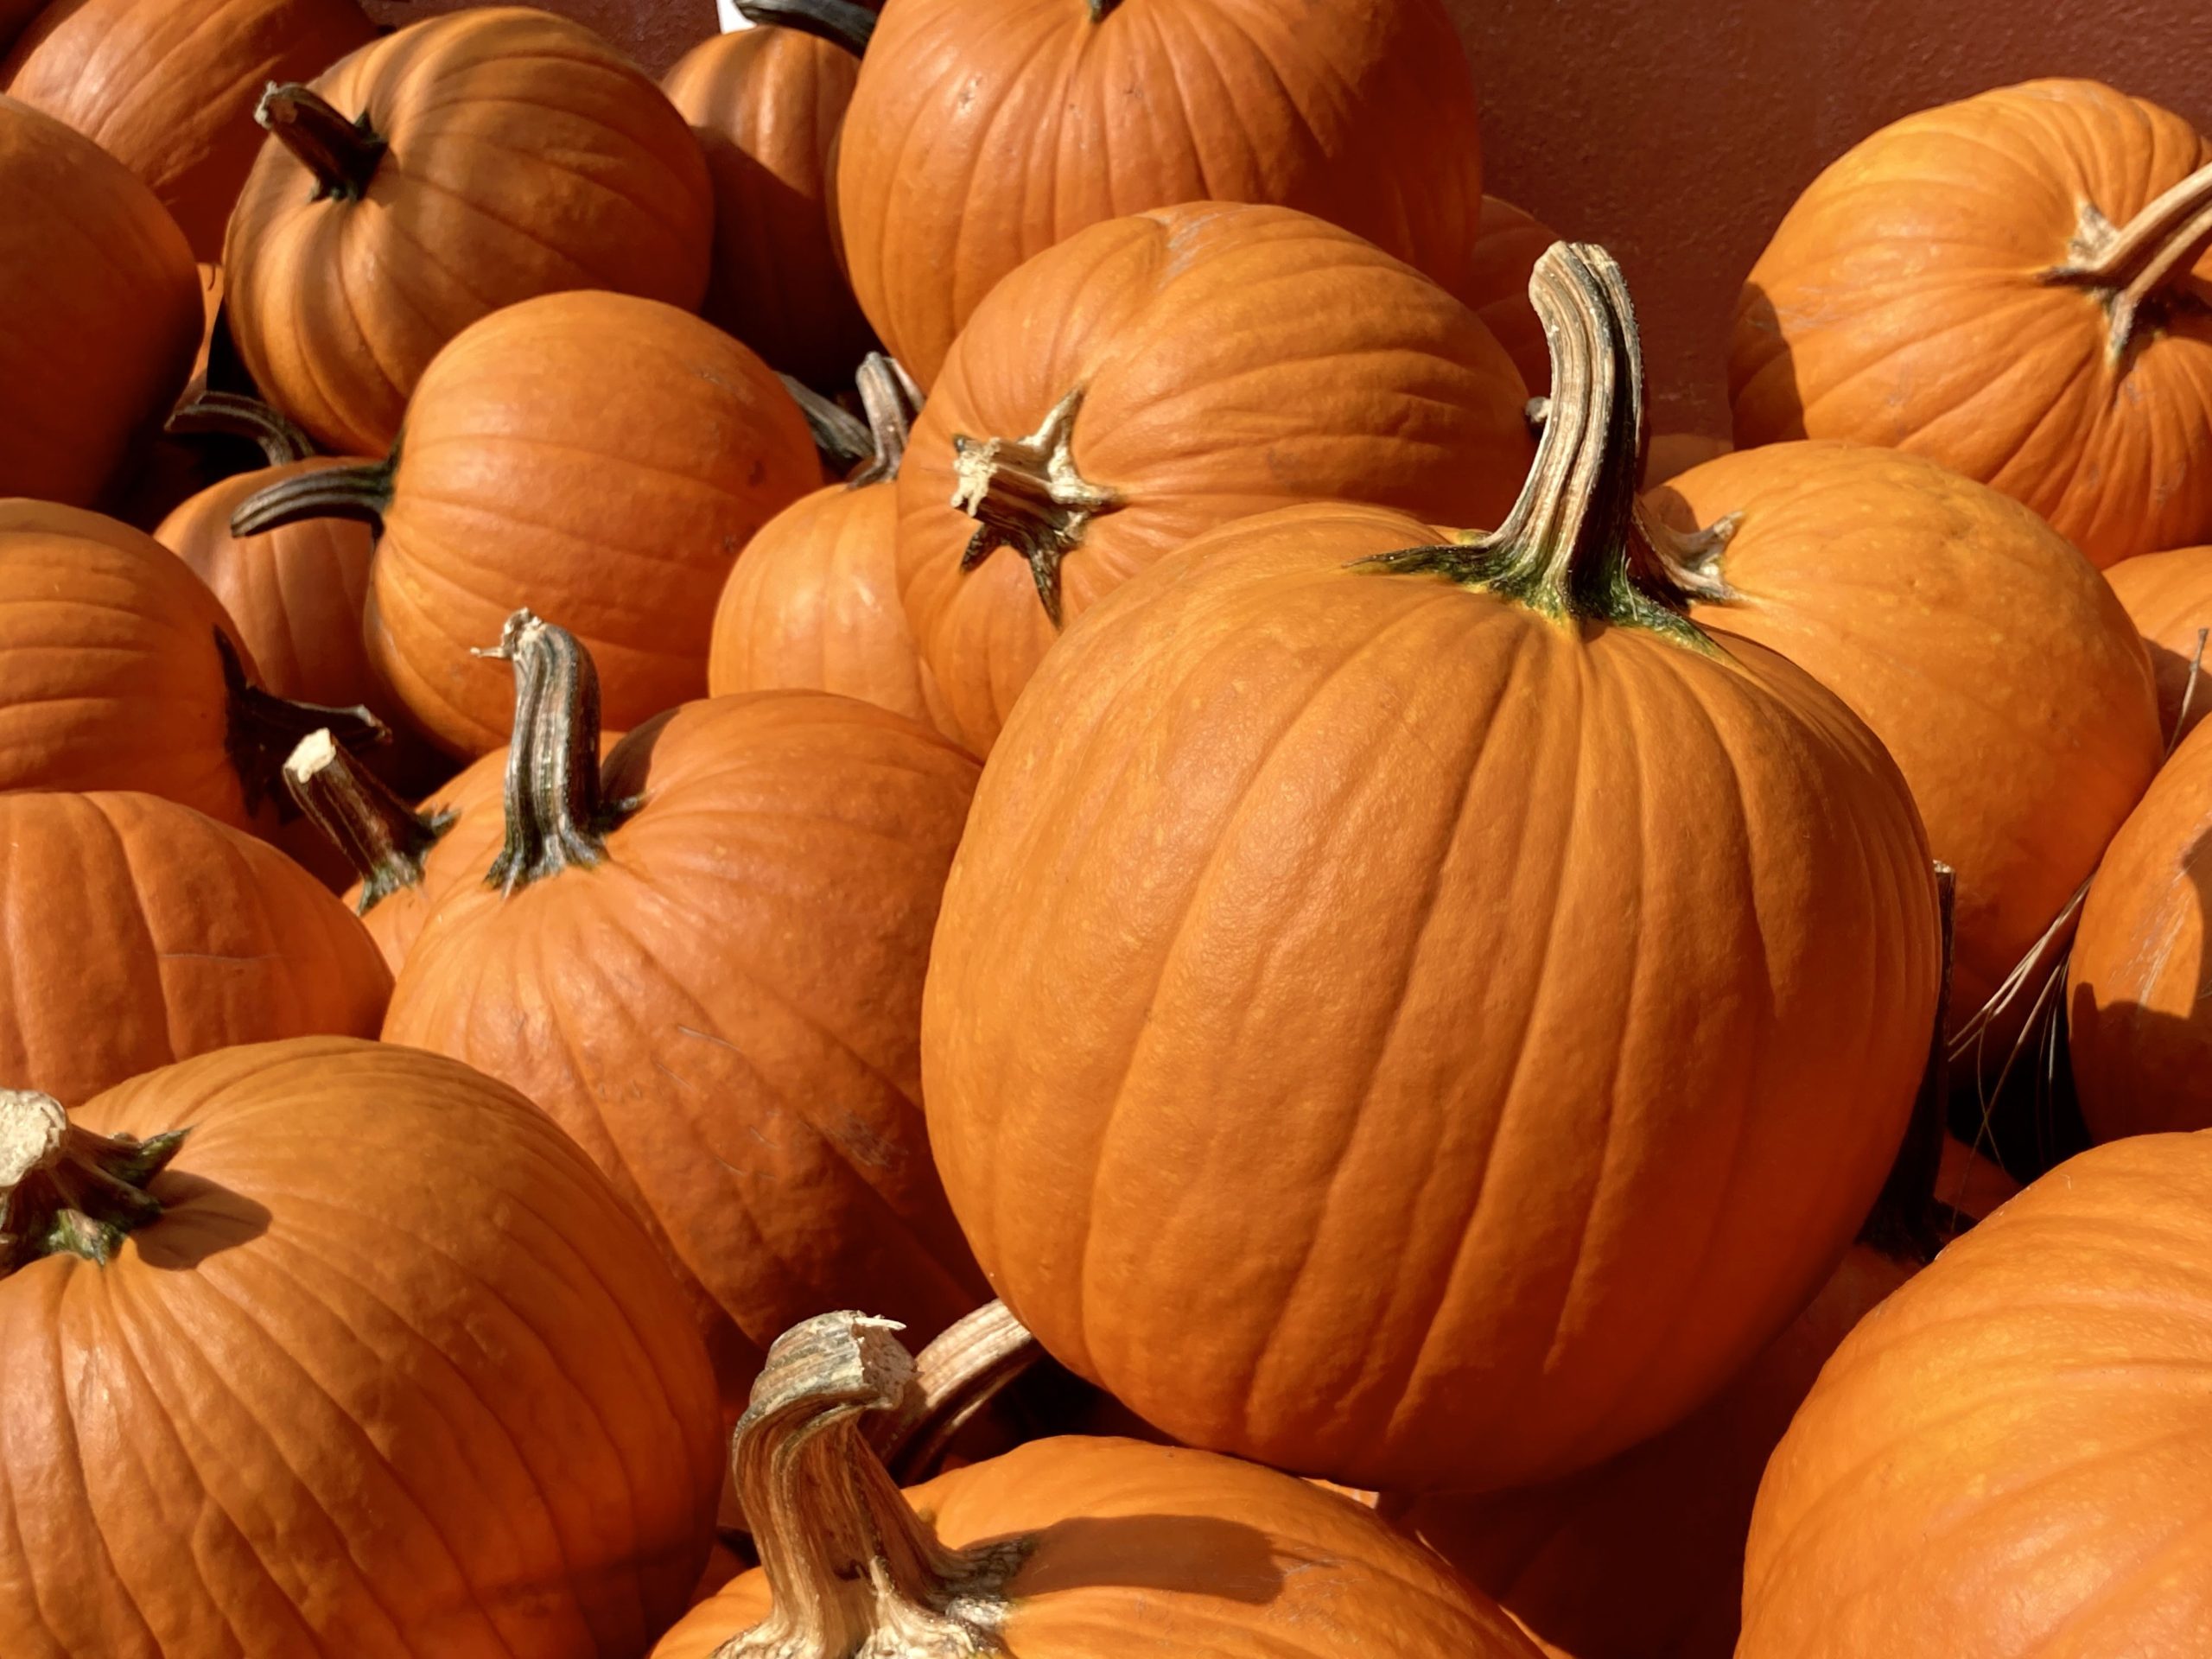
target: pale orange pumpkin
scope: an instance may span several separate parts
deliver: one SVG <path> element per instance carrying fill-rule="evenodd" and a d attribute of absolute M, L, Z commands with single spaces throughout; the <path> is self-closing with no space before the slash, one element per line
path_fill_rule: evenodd
<path fill-rule="evenodd" d="M 2105 570 L 2107 580 L 2143 639 L 2150 654 L 2157 685 L 2161 722 L 2170 744 L 2177 743 L 2212 709 L 2212 683 L 2201 683 L 2212 651 L 2204 649 L 2206 636 L 2212 628 L 2212 547 L 2193 547 L 2127 558 Z"/>

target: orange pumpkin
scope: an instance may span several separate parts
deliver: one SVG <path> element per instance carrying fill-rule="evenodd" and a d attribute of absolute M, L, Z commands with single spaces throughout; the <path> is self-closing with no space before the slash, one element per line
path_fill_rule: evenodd
<path fill-rule="evenodd" d="M 126 168 L 59 121 L 11 99 L 0 98 L 0 497 L 27 495 L 79 505 L 90 505 L 170 409 L 185 383 L 201 332 L 200 289 L 190 247 L 159 201 Z"/>
<path fill-rule="evenodd" d="M 1907 448 L 2032 506 L 2101 568 L 2145 552 L 2212 538 L 2212 321 L 2197 301 L 2192 271 L 2212 227 L 2212 149 L 2182 117 L 2089 80 L 2043 80 L 1998 90 L 1909 117 L 1874 134 L 1830 166 L 1798 199 L 1752 269 L 1737 308 L 1729 361 L 1736 443 L 1743 448 L 1797 437 L 1835 438 Z"/>
<path fill-rule="evenodd" d="M 255 162 L 230 225 L 224 254 L 232 328 L 245 364 L 265 394 L 335 454 L 378 454 L 391 446 L 415 385 L 448 340 L 499 308 L 556 290 L 607 289 L 695 308 L 705 290 L 712 237 L 713 197 L 697 141 L 655 85 L 593 31 L 538 10 L 486 7 L 415 23 L 353 54 L 308 86 L 270 86 L 255 112 L 273 135 Z M 621 353 L 601 339 L 592 343 L 612 362 Z"/>
<path fill-rule="evenodd" d="M 1027 260 L 1103 221 L 1205 200 L 1282 205 L 1342 226 L 1457 292 L 1468 276 L 1481 207 L 1480 138 L 1472 76 L 1451 20 L 1439 0 L 1315 0 L 1290 10 L 1272 0 L 901 0 L 874 29 L 845 121 L 837 162 L 837 209 L 853 289 L 882 341 L 932 392 L 955 338 L 994 287 Z"/>
<path fill-rule="evenodd" d="M 317 516 L 365 518 L 378 530 L 364 626 L 369 669 L 388 683 L 416 724 L 451 754 L 479 756 L 506 741 L 512 687 L 501 666 L 471 652 L 525 603 L 576 627 L 603 666 L 608 723 L 626 728 L 702 692 L 715 604 L 736 556 L 768 518 L 817 486 L 819 472 L 804 416 L 772 374 L 748 348 L 693 316 L 655 302 L 605 292 L 556 294 L 499 310 L 455 338 L 425 373 L 410 409 L 404 441 L 386 461 L 327 469 L 270 486 L 237 510 L 233 533 L 253 536 Z"/>
<path fill-rule="evenodd" d="M 765 693 L 690 703 L 632 732 L 596 766 L 597 712 L 590 660 L 572 637 L 523 613 L 511 624 L 503 652 L 515 668 L 518 722 L 507 772 L 505 844 L 486 882 L 454 889 L 439 905 L 405 957 L 385 1037 L 454 1055 L 520 1088 L 575 1137 L 622 1189 L 691 1292 L 730 1401 L 740 1402 L 768 1341 L 796 1316 L 867 1294 L 918 1330 L 932 1332 L 987 1297 L 932 1171 L 917 1096 L 920 987 L 942 887 L 974 785 L 976 764 L 938 734 L 872 705 L 819 693 Z"/>
<path fill-rule="evenodd" d="M 844 482 L 823 488 L 789 506 L 755 535 L 732 570 L 715 613 L 706 677 L 709 695 L 779 689 L 828 690 L 855 696 L 925 722 L 931 719 L 923 671 L 897 592 L 896 482 L 907 441 L 909 418 L 895 366 L 873 353 L 861 371 L 860 389 L 869 414 L 874 454 Z"/>
<path fill-rule="evenodd" d="M 1465 280 L 1454 290 L 1507 351 L 1531 394 L 1541 395 L 1549 385 L 1550 350 L 1535 312 L 1529 299 L 1529 282 L 1536 260 L 1559 238 L 1552 230 L 1520 208 L 1499 198 L 1484 195 Z"/>
<path fill-rule="evenodd" d="M 1701 573 L 1710 598 L 1692 614 L 1784 653 L 1843 698 L 1883 741 L 1910 785 L 1935 855 L 1958 874 L 1953 1030 L 1971 1020 L 2069 905 L 2157 770 L 2162 752 L 2152 678 L 2140 639 L 2106 583 L 2066 540 L 2014 501 L 1914 454 L 1834 443 L 1796 443 L 1735 453 L 1681 474 L 1654 502 L 1675 525 L 1733 524 Z"/>
<path fill-rule="evenodd" d="M 938 723 L 978 753 L 986 753 L 1058 630 L 1135 573 L 1215 525 L 1290 502 L 1344 498 L 1483 524 L 1503 515 L 1530 455 L 1523 385 L 1502 349 L 1470 311 L 1417 273 L 1331 225 L 1279 208 L 1195 204 L 1100 224 L 1044 254 L 1001 283 L 961 335 L 916 426 L 898 486 L 900 597 L 938 696 Z"/>
<path fill-rule="evenodd" d="M 695 1609 L 653 1649 L 652 1659 L 702 1659 L 769 1651 L 810 1659 L 858 1653 L 1078 1659 L 1145 1649 L 1189 1659 L 1529 1659 L 1536 1651 L 1500 1611 L 1352 1502 L 1273 1471 L 1190 1450 L 1116 1440 L 1067 1437 L 1036 1441 L 901 1494 L 862 1436 L 861 1413 L 895 1407 L 915 1368 L 885 1321 L 843 1313 L 811 1319 L 777 1342 L 737 1437 L 734 1464 L 763 1563 Z"/>
<path fill-rule="evenodd" d="M 2212 684 L 2197 683 L 2207 664 L 2199 660 L 2203 637 L 2212 627 L 2212 547 L 2195 547 L 2136 556 L 2109 567 L 2105 575 L 2148 648 L 2156 681 L 2161 722 L 2170 745 L 2186 736 L 2212 708 Z"/>
<path fill-rule="evenodd" d="M 817 385 L 849 384 L 873 339 L 842 270 L 830 202 L 838 132 L 858 74 L 858 63 L 848 50 L 799 30 L 770 26 L 721 34 L 698 45 L 671 68 L 661 82 L 669 98 L 697 133 L 705 153 L 715 198 L 715 254 L 702 314 L 751 345 L 774 367 Z"/>
<path fill-rule="evenodd" d="M 2212 1315 L 2204 1290 L 2212 1281 L 2212 1136 L 2143 1136 L 2088 1151 L 2048 1174 L 1961 1238 L 1858 1325 L 1829 1361 L 1767 1467 L 1751 1528 L 1744 1583 L 1742 1659 L 2056 1659 L 2058 1655 L 2192 1655 L 2212 1627 L 2212 1536 L 2204 1527 L 2204 1472 L 2212 1461 Z"/>
<path fill-rule="evenodd" d="M 1808 676 L 1760 645 L 1709 637 L 1685 619 L 1633 510 L 1642 385 L 1628 298 L 1603 251 L 1560 245 L 1540 262 L 1532 294 L 1555 345 L 1553 406 L 1527 490 L 1499 531 L 1466 537 L 1382 509 L 1335 504 L 1278 511 L 1202 537 L 1103 603 L 1046 658 L 988 766 L 944 899 L 924 1004 L 924 1100 L 945 1188 L 995 1289 L 1055 1357 L 1178 1439 L 1363 1487 L 1484 1489 L 1558 1475 L 1608 1455 L 1683 1416 L 1787 1323 L 1841 1255 L 1896 1153 L 1931 1037 L 1940 964 L 1934 879 L 1906 785 L 1873 734 Z"/>
<path fill-rule="evenodd" d="M 680 1612 L 707 1554 L 721 1456 L 710 1373 L 678 1295 L 604 1179 L 553 1125 L 514 1092 L 439 1056 L 324 1037 L 232 1048 L 142 1076 L 68 1109 L 40 1095 L 0 1091 L 0 1508 L 11 1516 L 7 1571 L 0 1575 L 0 1651 L 107 1659 L 213 1659 L 226 1655 L 441 1655 L 442 1659 L 588 1659 L 639 1652 Z"/>
<path fill-rule="evenodd" d="M 89 137 L 144 181 L 173 215 L 200 260 L 219 260 L 228 221 L 262 138 L 251 118 L 257 100 L 268 83 L 307 80 L 372 39 L 372 27 L 353 0 L 73 0 L 48 6 L 0 65 L 0 83 L 10 95 L 41 109 Z"/>

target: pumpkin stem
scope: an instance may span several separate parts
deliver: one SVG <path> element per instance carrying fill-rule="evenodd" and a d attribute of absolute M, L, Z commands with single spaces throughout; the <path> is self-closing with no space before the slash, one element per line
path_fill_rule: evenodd
<path fill-rule="evenodd" d="M 257 397 L 204 389 L 175 409 L 164 425 L 164 432 L 173 435 L 218 435 L 248 439 L 259 446 L 270 467 L 284 466 L 315 456 L 318 452 L 309 435 L 283 414 Z"/>
<path fill-rule="evenodd" d="M 1091 22 L 1095 24 L 1101 22 L 1117 8 L 1122 0 L 1088 0 L 1088 7 Z"/>
<path fill-rule="evenodd" d="M 378 536 L 392 499 L 397 453 L 385 461 L 316 469 L 272 483 L 244 501 L 232 513 L 229 528 L 235 538 L 257 535 L 299 522 L 318 518 L 341 518 L 366 523 Z"/>
<path fill-rule="evenodd" d="M 2145 310 L 2153 310 L 2165 284 L 2187 273 L 2212 241 L 2212 164 L 2187 176 L 2152 201 L 2123 226 L 2115 229 L 2094 203 L 2082 204 L 2079 226 L 2068 263 L 2045 272 L 2045 281 L 2084 286 L 2101 296 L 2109 317 L 2107 358 L 2115 365 L 2126 357 Z"/>
<path fill-rule="evenodd" d="M 327 727 L 302 737 L 283 765 L 284 781 L 297 808 L 346 856 L 362 880 L 357 912 L 365 914 L 380 900 L 404 887 L 419 886 L 423 879 L 423 859 L 453 822 L 453 813 L 425 814 L 414 809 L 374 774 L 357 765 Z"/>
<path fill-rule="evenodd" d="M 752 24 L 785 27 L 811 35 L 840 47 L 855 57 L 862 57 L 878 21 L 876 13 L 850 0 L 738 0 L 737 10 Z"/>
<path fill-rule="evenodd" d="M 850 488 L 897 478 L 908 442 L 913 416 L 919 411 L 920 396 L 895 359 L 873 351 L 863 359 L 855 378 L 870 436 L 872 456 L 847 480 Z"/>
<path fill-rule="evenodd" d="M 1938 861 L 1934 867 L 1937 888 L 1942 969 L 1929 1054 L 1905 1135 L 1885 1185 L 1859 1235 L 1864 1242 L 1895 1259 L 1925 1263 L 1932 1260 L 1951 1231 L 1939 1214 L 1936 1195 L 1942 1160 L 1950 1072 L 1947 1032 L 1955 955 L 1955 875 L 1951 867 Z"/>
<path fill-rule="evenodd" d="M 600 772 L 601 702 L 595 664 L 575 636 L 522 608 L 507 618 L 499 645 L 477 654 L 512 665 L 516 697 L 505 783 L 505 839 L 486 878 L 505 893 L 573 868 L 588 868 L 604 861 L 606 835 L 635 809 L 635 802 L 604 802 Z"/>
<path fill-rule="evenodd" d="M 1563 623 L 1585 620 L 1645 628 L 1698 651 L 1713 650 L 1707 637 L 1681 613 L 1688 598 L 1656 538 L 1666 534 L 1638 503 L 1636 489 L 1645 440 L 1642 360 L 1634 308 L 1618 265 L 1601 246 L 1559 241 L 1537 261 L 1529 289 L 1552 351 L 1553 385 L 1534 464 L 1514 507 L 1501 527 L 1446 543 L 1380 555 L 1358 562 L 1388 573 L 1427 573 L 1497 592 Z"/>
<path fill-rule="evenodd" d="M 714 1659 L 849 1659 L 858 1653 L 900 1659 L 954 1659 L 1002 1653 L 1003 1590 L 1033 1547 L 1027 1539 L 955 1551 L 944 1547 L 905 1498 L 861 1431 L 862 1413 L 895 1409 L 914 1381 L 914 1361 L 895 1338 L 896 1324 L 853 1313 L 821 1315 L 791 1329 L 774 1343 L 734 1436 L 735 1480 L 772 1595 L 772 1610 L 761 1624 L 724 1643 Z"/>
<path fill-rule="evenodd" d="M 289 822 L 297 813 L 289 796 L 276 787 L 282 767 L 306 735 L 326 728 L 337 741 L 357 752 L 389 741 L 390 731 L 366 707 L 338 708 L 285 700 L 251 683 L 235 645 L 219 628 L 214 635 L 227 692 L 228 720 L 226 748 L 240 778 L 249 811 L 257 810 L 264 799 L 276 798 L 280 817 Z"/>
<path fill-rule="evenodd" d="M 870 460 L 874 454 L 868 426 L 840 404 L 788 373 L 779 373 L 778 378 L 801 410 L 823 465 L 833 474 L 846 474 Z"/>
<path fill-rule="evenodd" d="M 305 167 L 317 181 L 311 200 L 357 200 L 364 195 L 388 148 L 388 141 L 374 130 L 366 112 L 350 120 L 307 85 L 269 82 L 256 108 L 255 118 Z"/>
<path fill-rule="evenodd" d="M 1000 1301 L 995 1300 L 957 1320 L 928 1344 L 916 1360 L 914 1381 L 893 1408 L 873 1419 L 868 1431 L 868 1442 L 901 1484 L 922 1478 L 935 1471 L 950 1442 L 1006 1389 L 1045 1357 L 1032 1332 Z"/>
<path fill-rule="evenodd" d="M 1042 606 L 1056 628 L 1062 623 L 1060 564 L 1080 541 L 1090 519 L 1122 505 L 1114 491 L 1088 482 L 1080 475 L 1071 452 L 1072 430 L 1085 391 L 1077 386 L 1055 405 L 1035 432 L 1024 438 L 979 441 L 957 434 L 954 438 L 956 487 L 950 504 L 980 523 L 963 556 L 961 569 L 972 570 L 1001 545 L 1011 546 L 1028 563 Z"/>
<path fill-rule="evenodd" d="M 187 1131 L 175 1130 L 141 1141 L 126 1135 L 102 1136 L 71 1122 L 59 1102 L 34 1090 L 0 1090 L 0 1277 L 43 1256 L 67 1254 L 102 1265 L 113 1259 L 124 1235 L 161 1217 L 162 1205 L 145 1189 L 181 1147 Z"/>

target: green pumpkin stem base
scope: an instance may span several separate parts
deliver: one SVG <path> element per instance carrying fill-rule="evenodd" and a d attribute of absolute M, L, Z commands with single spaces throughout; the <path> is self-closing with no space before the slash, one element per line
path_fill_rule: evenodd
<path fill-rule="evenodd" d="M 126 1234 L 158 1218 L 163 1211 L 147 1186 L 176 1154 L 188 1132 L 179 1129 L 140 1141 L 126 1135 L 102 1136 L 73 1123 L 59 1103 L 34 1090 L 0 1090 L 0 1276 L 47 1256 L 68 1254 L 100 1265 L 112 1260 Z"/>

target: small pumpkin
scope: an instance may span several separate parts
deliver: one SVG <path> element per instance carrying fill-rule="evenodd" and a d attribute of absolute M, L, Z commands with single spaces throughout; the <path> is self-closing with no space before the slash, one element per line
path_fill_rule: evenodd
<path fill-rule="evenodd" d="M 451 1054 L 520 1088 L 573 1135 L 619 1185 L 690 1290 L 734 1410 L 770 1340 L 797 1316 L 867 1293 L 918 1331 L 932 1332 L 988 1298 L 932 1171 L 918 1097 L 919 999 L 942 884 L 964 819 L 977 766 L 945 739 L 885 709 L 830 694 L 776 691 L 690 703 L 632 731 L 599 766 L 597 699 L 590 658 L 573 636 L 519 613 L 500 650 L 515 671 L 516 734 L 507 766 L 505 842 L 486 880 L 449 892 L 407 953 L 385 1028 L 385 1039 Z"/>
<path fill-rule="evenodd" d="M 503 307 L 554 291 L 601 289 L 695 308 L 705 290 L 712 238 L 713 198 L 698 142 L 657 86 L 590 29 L 542 10 L 493 6 L 415 22 L 351 55 L 309 84 L 270 86 L 255 112 L 272 136 L 254 162 L 231 221 L 224 251 L 231 326 L 245 364 L 264 394 L 334 454 L 380 454 L 394 442 L 411 391 L 441 348 L 471 324 Z M 620 360 L 610 342 L 594 341 L 607 361 Z"/>
<path fill-rule="evenodd" d="M 1125 580 L 1216 524 L 1297 501 L 1345 498 L 1478 524 L 1503 517 L 1530 456 L 1524 386 L 1508 357 L 1473 314 L 1433 283 L 1336 226 L 1281 208 L 1203 203 L 1161 209 L 1094 226 L 1037 257 L 1000 283 L 959 338 L 917 423 L 898 485 L 900 597 L 938 696 L 935 715 L 944 729 L 983 754 L 1058 632 Z"/>
<path fill-rule="evenodd" d="M 502 746 L 509 731 L 512 688 L 503 669 L 471 651 L 520 605 L 536 605 L 575 626 L 603 667 L 608 723 L 625 728 L 703 692 L 714 606 L 734 561 L 764 522 L 817 486 L 819 475 L 805 421 L 790 396 L 752 351 L 697 318 L 657 302 L 607 292 L 548 295 L 497 312 L 458 335 L 429 368 L 410 407 L 404 439 L 385 461 L 325 469 L 271 485 L 238 506 L 231 528 L 243 537 L 320 517 L 363 519 L 377 531 L 363 626 L 369 670 L 389 685 L 416 725 L 450 754 L 471 758 Z"/>
<path fill-rule="evenodd" d="M 2193 547 L 2131 557 L 2110 567 L 2104 574 L 2145 644 L 2154 671 L 2161 723 L 2170 746 L 2184 738 L 2212 708 L 2212 685 L 2202 683 L 2206 663 L 2200 655 L 2203 638 L 2212 627 L 2212 547 Z"/>
<path fill-rule="evenodd" d="M 200 287 L 188 244 L 158 200 L 127 168 L 60 122 L 11 98 L 0 100 L 0 497 L 24 495 L 82 506 L 92 505 L 173 405 L 185 384 L 202 327 Z"/>
<path fill-rule="evenodd" d="M 1133 1632 L 1156 1651 L 1200 1659 L 1533 1659 L 1536 1652 L 1503 1613 L 1353 1503 L 1276 1471 L 1198 1452 L 1117 1440 L 1065 1437 L 1035 1441 L 901 1493 L 863 1438 L 861 1413 L 894 1408 L 914 1378 L 914 1364 L 881 1319 L 837 1313 L 809 1320 L 777 1341 L 737 1434 L 734 1465 L 763 1564 L 692 1611 L 653 1649 L 652 1659 L 840 1659 L 855 1653 L 970 1659 L 1012 1652 L 1028 1659 L 1084 1659 L 1128 1651 Z"/>
<path fill-rule="evenodd" d="M 844 48 L 798 29 L 768 25 L 715 35 L 690 51 L 662 79 L 665 93 L 700 137 L 713 186 L 715 210 L 714 257 L 702 315 L 752 345 L 773 367 L 816 385 L 848 385 L 874 339 L 843 272 L 830 203 L 837 137 L 858 73 L 858 60 Z"/>
<path fill-rule="evenodd" d="M 231 1048 L 146 1074 L 68 1109 L 41 1095 L 0 1091 L 0 1506 L 11 1516 L 8 1572 L 0 1574 L 0 1650 L 62 1659 L 218 1659 L 227 1655 L 438 1654 L 444 1659 L 588 1659 L 640 1652 L 680 1612 L 707 1554 L 721 1462 L 711 1375 L 678 1295 L 607 1184 L 558 1129 L 513 1091 L 440 1056 L 328 1036 Z"/>
<path fill-rule="evenodd" d="M 373 38 L 372 25 L 354 0 L 74 0 L 48 6 L 0 64 L 0 87 L 86 134 L 145 181 L 175 219 L 200 261 L 220 259 L 226 224 L 259 148 L 261 135 L 251 121 L 256 101 L 267 84 L 308 79 Z"/>
<path fill-rule="evenodd" d="M 2143 1135 L 2088 1151 L 2046 1175 L 1969 1232 L 1859 1325 L 1827 1364 L 1766 1469 L 1751 1527 L 1744 1584 L 1741 1659 L 2044 1659 L 2059 1655 L 2188 1655 L 2201 1646 L 2212 1609 L 2212 1537 L 2204 1528 L 2204 1470 L 2212 1460 L 2212 1135 Z"/>
<path fill-rule="evenodd" d="M 1455 291 L 1504 347 L 1531 394 L 1541 395 L 1549 385 L 1550 353 L 1540 321 L 1529 299 L 1529 282 L 1536 260 L 1559 238 L 1556 233 L 1523 210 L 1500 198 L 1484 195 L 1466 277 Z"/>
<path fill-rule="evenodd" d="M 837 210 L 853 289 L 884 345 L 932 392 L 954 340 L 992 289 L 1023 263 L 1100 222 L 1205 200 L 1279 205 L 1340 225 L 1457 293 L 1468 276 L 1481 208 L 1480 138 L 1472 73 L 1440 0 L 1317 0 L 1292 10 L 1265 0 L 902 0 L 874 29 L 843 127 L 836 174 Z"/>
<path fill-rule="evenodd" d="M 922 668 L 898 594 L 896 556 L 897 480 L 908 438 L 909 416 L 899 375 L 888 360 L 872 353 L 860 372 L 859 387 L 869 416 L 872 456 L 847 480 L 802 498 L 760 530 L 731 571 L 715 613 L 706 677 L 710 696 L 776 689 L 818 690 L 853 696 L 926 723 L 931 719 Z"/>
<path fill-rule="evenodd" d="M 1360 1487 L 1489 1489 L 1567 1473 L 1658 1431 L 1694 1408 L 1787 1323 L 1840 1257 L 1897 1149 L 1932 1034 L 1940 958 L 1934 876 L 1905 784 L 1872 734 L 1810 677 L 1760 645 L 1708 635 L 1684 617 L 1634 506 L 1643 401 L 1632 311 L 1604 251 L 1560 244 L 1539 263 L 1531 293 L 1555 346 L 1553 404 L 1526 491 L 1498 531 L 1470 537 L 1380 508 L 1326 503 L 1261 515 L 1200 537 L 1102 603 L 1046 659 L 987 766 L 938 923 L 923 1010 L 924 1100 L 945 1189 L 996 1292 L 1056 1357 L 1176 1438 Z"/>
<path fill-rule="evenodd" d="M 1750 273 L 1736 311 L 1729 358 L 1735 442 L 1742 448 L 1810 435 L 1907 448 L 2025 502 L 2101 568 L 2143 553 L 2212 539 L 2212 323 L 2194 287 L 2193 269 L 2212 232 L 2212 147 L 2179 115 L 2093 81 L 2047 79 L 2001 89 L 1910 116 L 1867 138 L 1828 167 L 1793 206 Z"/>

